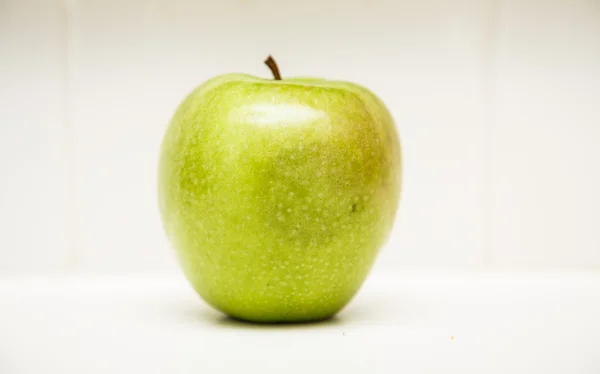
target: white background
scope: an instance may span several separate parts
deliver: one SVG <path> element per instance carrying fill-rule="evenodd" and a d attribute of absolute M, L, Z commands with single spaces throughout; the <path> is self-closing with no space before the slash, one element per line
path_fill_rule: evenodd
<path fill-rule="evenodd" d="M 69 2 L 46 0 L 0 0 L 0 274 L 126 273 L 174 274 L 179 272 L 160 225 L 156 201 L 156 170 L 159 144 L 174 108 L 191 89 L 214 75 L 231 72 L 270 76 L 262 61 L 268 53 L 275 56 L 284 75 L 307 75 L 355 81 L 373 89 L 387 104 L 396 118 L 404 152 L 404 192 L 395 229 L 377 264 L 376 271 L 430 268 L 481 270 L 600 269 L 600 36 L 600 0 L 425 0 L 367 0 L 321 1 L 232 0 L 216 1 L 80 0 Z"/>
<path fill-rule="evenodd" d="M 555 373 L 598 374 L 600 368 L 600 0 L 0 0 L 0 374 L 135 373 L 386 373 Z M 159 146 L 174 109 L 189 91 L 212 76 L 232 72 L 271 76 L 263 61 L 268 54 L 275 55 L 284 76 L 306 75 L 359 82 L 375 91 L 394 113 L 405 153 L 403 197 L 394 231 L 373 272 L 355 299 L 335 319 L 317 325 L 257 326 L 233 321 L 202 303 L 183 278 L 162 230 L 157 210 L 156 177 Z"/>

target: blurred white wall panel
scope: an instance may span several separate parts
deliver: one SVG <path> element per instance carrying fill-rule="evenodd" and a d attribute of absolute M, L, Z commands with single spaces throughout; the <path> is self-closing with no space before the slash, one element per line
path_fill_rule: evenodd
<path fill-rule="evenodd" d="M 600 60 L 600 2 L 596 0 L 552 1 L 530 0 L 497 0 L 494 61 L 495 111 L 496 118 L 491 131 L 493 154 L 491 165 L 492 211 L 492 235 L 493 261 L 497 266 L 534 268 L 545 267 L 600 267 Z"/>
<path fill-rule="evenodd" d="M 77 176 L 76 195 L 80 216 L 77 227 L 80 249 L 80 272 L 158 272 L 174 268 L 174 258 L 168 249 L 157 214 L 156 175 L 159 145 L 163 131 L 175 104 L 190 87 L 171 77 L 180 73 L 178 56 L 169 51 L 178 43 L 172 38 L 171 25 L 160 7 L 154 7 L 152 2 L 140 1 L 78 1 L 72 4 L 71 33 L 72 47 L 69 56 L 72 78 L 72 112 L 75 132 L 77 160 L 76 165 Z"/>
<path fill-rule="evenodd" d="M 69 58 L 73 80 L 73 112 L 77 143 L 77 203 L 80 213 L 79 225 L 82 271 L 172 271 L 175 263 L 163 234 L 156 206 L 156 168 L 160 142 L 174 108 L 192 88 L 214 75 L 235 71 L 270 76 L 262 61 L 268 53 L 275 56 L 284 75 L 306 75 L 356 81 L 378 93 L 394 113 L 403 140 L 405 176 L 404 192 L 397 227 L 379 261 L 380 267 L 416 266 L 469 267 L 481 264 L 481 149 L 482 145 L 481 64 L 486 1 L 387 1 L 381 0 L 319 1 L 313 0 L 288 2 L 259 0 L 227 1 L 120 1 L 80 0 L 73 4 L 72 35 L 73 47 Z"/>
<path fill-rule="evenodd" d="M 1 0 L 0 5 L 0 273 L 40 273 L 64 271 L 71 265 L 72 251 L 68 226 L 68 167 L 69 145 L 66 130 L 65 60 L 66 12 L 57 2 L 41 0 Z"/>

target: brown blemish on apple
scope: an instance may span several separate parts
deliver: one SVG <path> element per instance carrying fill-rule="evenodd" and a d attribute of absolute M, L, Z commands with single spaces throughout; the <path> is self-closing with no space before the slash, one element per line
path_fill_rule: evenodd
<path fill-rule="evenodd" d="M 358 213 L 364 210 L 364 206 L 360 203 L 353 203 L 351 207 L 351 214 L 354 213 Z"/>

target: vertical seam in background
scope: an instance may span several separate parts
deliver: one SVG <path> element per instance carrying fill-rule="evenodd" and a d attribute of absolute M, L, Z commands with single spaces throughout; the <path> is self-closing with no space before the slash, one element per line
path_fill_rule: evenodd
<path fill-rule="evenodd" d="M 76 200 L 76 184 L 77 180 L 76 171 L 76 138 L 75 129 L 73 125 L 73 113 L 72 100 L 73 96 L 71 52 L 72 48 L 72 14 L 73 2 L 70 0 L 62 0 L 59 5 L 61 6 L 64 17 L 63 31 L 64 43 L 63 50 L 64 56 L 64 70 L 63 74 L 64 84 L 64 115 L 65 121 L 64 125 L 65 133 L 65 152 L 67 175 L 67 198 L 65 202 L 66 206 L 68 247 L 67 254 L 67 272 L 76 272 L 79 260 L 78 245 L 77 220 L 78 214 Z"/>
<path fill-rule="evenodd" d="M 487 0 L 486 5 L 485 24 L 484 29 L 482 58 L 483 62 L 482 77 L 482 98 L 483 110 L 482 117 L 483 121 L 482 142 L 483 147 L 482 154 L 482 226 L 483 231 L 482 244 L 483 266 L 488 269 L 494 266 L 493 227 L 493 207 L 494 203 L 493 174 L 493 130 L 496 124 L 495 65 L 495 57 L 497 22 L 498 0 Z"/>

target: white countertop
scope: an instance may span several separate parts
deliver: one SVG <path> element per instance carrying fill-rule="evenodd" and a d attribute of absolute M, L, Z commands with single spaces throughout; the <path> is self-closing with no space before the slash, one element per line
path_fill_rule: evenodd
<path fill-rule="evenodd" d="M 336 319 L 321 324 L 260 326 L 233 321 L 212 310 L 199 300 L 181 277 L 77 277 L 55 278 L 0 278 L 0 373 L 62 373 L 170 373 L 347 373 L 600 373 L 600 274 L 409 274 L 387 277 L 373 273 L 357 297 Z"/>

